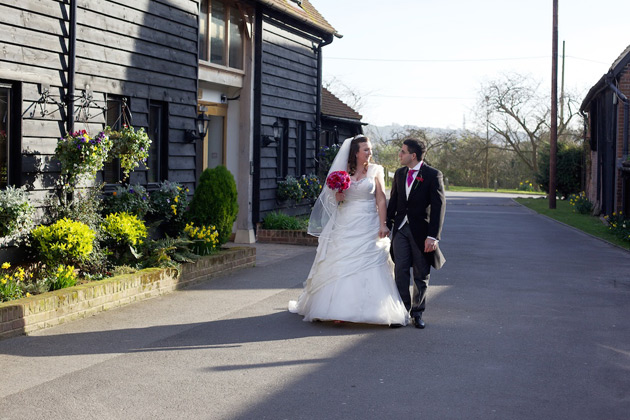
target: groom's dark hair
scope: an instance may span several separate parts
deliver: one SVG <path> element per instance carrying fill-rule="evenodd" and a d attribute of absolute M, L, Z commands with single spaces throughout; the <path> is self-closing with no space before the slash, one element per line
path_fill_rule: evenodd
<path fill-rule="evenodd" d="M 426 144 L 421 140 L 414 138 L 408 138 L 403 141 L 403 145 L 406 145 L 410 153 L 415 153 L 418 161 L 423 160 L 426 152 Z"/>

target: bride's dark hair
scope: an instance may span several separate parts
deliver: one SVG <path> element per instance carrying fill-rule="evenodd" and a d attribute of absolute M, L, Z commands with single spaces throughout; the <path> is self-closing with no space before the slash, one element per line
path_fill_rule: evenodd
<path fill-rule="evenodd" d="M 360 148 L 360 144 L 368 141 L 369 139 L 365 136 L 361 134 L 355 136 L 351 142 L 350 147 L 348 159 L 348 169 L 349 175 L 355 175 L 357 168 L 357 160 L 356 155 Z"/>

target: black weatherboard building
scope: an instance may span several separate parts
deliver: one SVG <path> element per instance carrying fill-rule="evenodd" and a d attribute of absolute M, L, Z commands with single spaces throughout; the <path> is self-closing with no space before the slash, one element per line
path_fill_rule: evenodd
<path fill-rule="evenodd" d="M 85 129 L 94 135 L 108 125 L 118 129 L 123 122 L 146 130 L 152 140 L 148 168 L 142 167 L 132 172 L 129 182 L 145 185 L 149 190 L 163 179 L 181 183 L 193 192 L 202 170 L 224 164 L 236 179 L 240 210 L 234 229 L 236 242 L 255 242 L 253 226 L 277 206 L 276 195 L 277 182 L 289 175 L 296 176 L 316 172 L 316 156 L 322 131 L 322 49 L 334 39 L 336 31 L 307 0 L 149 0 L 126 2 L 110 0 L 45 0 L 0 3 L 0 41 L 4 47 L 0 62 L 0 187 L 27 185 L 33 203 L 40 207 L 59 176 L 59 163 L 53 158 L 58 138 L 70 131 Z M 115 161 L 100 172 L 97 179 L 113 187 L 122 177 Z M 209 122 L 206 137 L 190 136 L 201 116 Z"/>

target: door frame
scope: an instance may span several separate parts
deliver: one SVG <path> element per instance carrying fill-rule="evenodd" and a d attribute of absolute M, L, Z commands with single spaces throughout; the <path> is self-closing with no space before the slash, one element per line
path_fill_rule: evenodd
<path fill-rule="evenodd" d="M 207 107 L 204 114 L 208 116 L 217 116 L 224 117 L 223 122 L 222 156 L 221 164 L 225 166 L 227 161 L 227 123 L 228 105 L 219 103 L 205 102 L 200 101 L 199 106 Z M 203 140 L 202 169 L 202 171 L 208 168 L 208 157 L 209 139 L 208 141 L 209 132 Z"/>

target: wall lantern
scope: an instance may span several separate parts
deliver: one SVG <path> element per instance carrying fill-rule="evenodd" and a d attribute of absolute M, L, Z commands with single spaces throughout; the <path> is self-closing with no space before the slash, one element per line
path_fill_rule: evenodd
<path fill-rule="evenodd" d="M 205 107 L 200 107 L 200 112 L 197 116 L 195 121 L 196 127 L 194 130 L 186 129 L 186 140 L 190 142 L 197 140 L 203 139 L 206 137 L 208 130 L 208 126 L 210 119 L 205 113 L 206 109 Z"/>
<path fill-rule="evenodd" d="M 262 136 L 263 146 L 268 147 L 271 143 L 280 141 L 281 136 L 280 131 L 280 126 L 277 121 L 275 121 L 272 127 L 273 131 L 273 137 L 271 136 Z"/>

